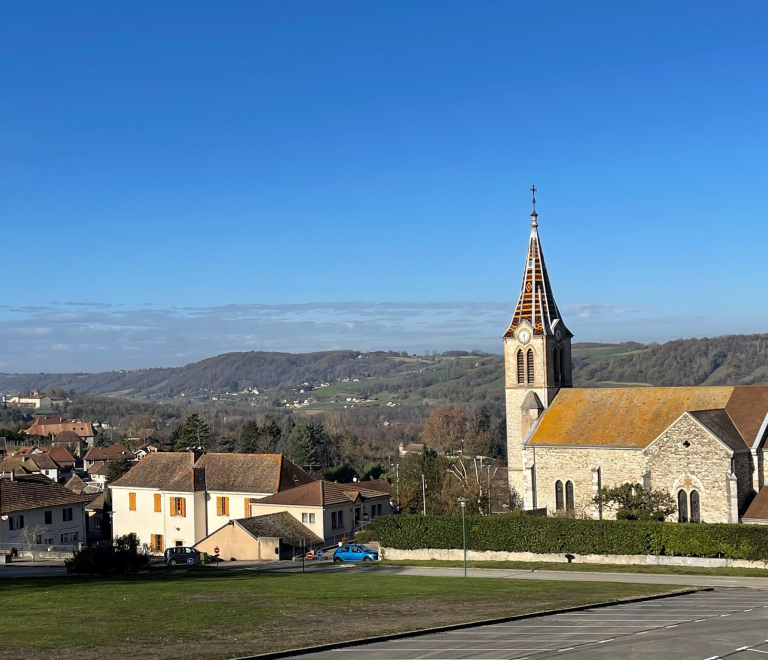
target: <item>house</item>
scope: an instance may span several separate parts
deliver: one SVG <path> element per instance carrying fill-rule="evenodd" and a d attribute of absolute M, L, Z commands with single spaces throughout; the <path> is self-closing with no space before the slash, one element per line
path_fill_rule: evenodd
<path fill-rule="evenodd" d="M 58 415 L 53 416 L 41 416 L 36 418 L 30 428 L 23 431 L 25 434 L 33 436 L 56 436 L 65 431 L 72 431 L 89 447 L 93 446 L 95 434 L 92 424 L 76 420 L 70 421 L 65 417 Z"/>
<path fill-rule="evenodd" d="M 74 546 L 86 540 L 86 534 L 84 506 L 88 500 L 88 496 L 79 495 L 42 475 L 11 475 L 0 479 L 0 547 L 6 548 L 13 546 L 22 549 L 30 545 L 55 546 Z"/>
<path fill-rule="evenodd" d="M 391 508 L 389 494 L 378 490 L 366 489 L 361 482 L 351 484 L 341 484 L 324 481 L 315 481 L 307 484 L 254 501 L 250 507 L 251 516 L 261 515 L 286 511 L 327 543 L 334 543 L 344 538 L 348 538 L 377 516 L 391 514 Z"/>
<path fill-rule="evenodd" d="M 87 474 L 92 484 L 96 485 L 102 490 L 105 486 L 107 481 L 109 468 L 107 461 L 94 461 L 87 470 Z"/>
<path fill-rule="evenodd" d="M 106 493 L 102 492 L 96 496 L 89 502 L 85 504 L 86 538 L 89 543 L 102 540 L 106 537 L 104 533 L 106 529 L 105 520 L 105 509 Z"/>
<path fill-rule="evenodd" d="M 253 503 L 264 497 L 312 482 L 312 477 L 279 454 L 205 454 L 198 459 L 190 452 L 152 452 L 142 459 L 127 473 L 111 484 L 114 535 L 121 535 L 134 532 L 158 554 L 169 545 L 193 545 L 229 521 L 253 515 Z"/>
<path fill-rule="evenodd" d="M 291 558 L 313 547 L 322 544 L 322 539 L 288 513 L 282 512 L 231 520 L 195 545 L 195 549 L 213 555 L 217 554 L 215 549 L 222 560 L 261 560 L 272 561 Z"/>
<path fill-rule="evenodd" d="M 7 456 L 0 464 L 0 474 L 6 475 L 11 473 L 28 474 L 39 474 L 58 482 L 60 477 L 65 473 L 71 470 L 63 470 L 46 454 L 41 452 L 32 454 Z"/>
<path fill-rule="evenodd" d="M 85 441 L 73 431 L 68 430 L 60 432 L 56 435 L 51 444 L 54 447 L 61 447 L 67 450 L 69 453 L 78 458 L 82 458 L 86 450 L 87 450 Z"/>
<path fill-rule="evenodd" d="M 37 389 L 30 395 L 15 394 L 9 401 L 21 408 L 27 408 L 49 410 L 63 406 L 66 401 L 64 397 L 48 395 L 43 394 Z"/>
<path fill-rule="evenodd" d="M 682 522 L 738 523 L 742 515 L 762 515 L 748 508 L 753 497 L 761 501 L 764 482 L 762 466 L 768 432 L 768 386 L 573 388 L 571 333 L 565 325 L 553 295 L 538 232 L 538 216 L 534 207 L 521 289 L 513 317 L 504 337 L 505 375 L 509 486 L 522 499 L 526 509 L 545 509 L 551 513 L 598 518 L 615 516 L 615 512 L 604 510 L 593 501 L 599 489 L 629 482 L 669 494 L 677 504 L 677 512 L 669 519 Z"/>
<path fill-rule="evenodd" d="M 63 446 L 57 446 L 42 447 L 42 452 L 50 456 L 62 470 L 73 470 L 76 462 L 74 456 Z"/>
<path fill-rule="evenodd" d="M 104 447 L 93 447 L 89 449 L 83 457 L 84 470 L 88 471 L 96 462 L 106 462 L 114 460 L 119 460 L 123 459 L 134 460 L 134 453 L 122 444 L 117 443 Z"/>
<path fill-rule="evenodd" d="M 403 457 L 410 453 L 423 453 L 424 449 L 424 444 L 420 443 L 410 443 L 407 445 L 401 442 L 399 445 L 399 453 L 400 457 Z"/>

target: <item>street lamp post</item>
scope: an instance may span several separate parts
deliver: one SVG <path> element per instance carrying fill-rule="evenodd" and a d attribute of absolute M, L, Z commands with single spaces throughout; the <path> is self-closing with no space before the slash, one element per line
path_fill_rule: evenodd
<path fill-rule="evenodd" d="M 467 559 L 466 538 L 465 515 L 466 504 L 469 500 L 463 497 L 459 497 L 458 501 L 461 507 L 462 521 L 463 553 L 464 577 L 467 577 Z"/>

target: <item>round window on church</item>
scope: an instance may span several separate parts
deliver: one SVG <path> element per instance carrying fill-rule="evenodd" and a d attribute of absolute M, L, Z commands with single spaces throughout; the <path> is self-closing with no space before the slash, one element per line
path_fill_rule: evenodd
<path fill-rule="evenodd" d="M 690 444 L 692 444 L 688 441 L 686 440 L 681 444 L 686 448 L 690 447 Z"/>

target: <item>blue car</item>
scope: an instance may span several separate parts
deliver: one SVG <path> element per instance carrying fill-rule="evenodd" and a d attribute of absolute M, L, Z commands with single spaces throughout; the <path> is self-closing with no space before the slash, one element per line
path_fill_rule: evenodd
<path fill-rule="evenodd" d="M 355 544 L 345 544 L 336 549 L 334 556 L 334 562 L 340 563 L 343 562 L 364 562 L 377 561 L 379 557 L 378 551 L 365 545 Z"/>

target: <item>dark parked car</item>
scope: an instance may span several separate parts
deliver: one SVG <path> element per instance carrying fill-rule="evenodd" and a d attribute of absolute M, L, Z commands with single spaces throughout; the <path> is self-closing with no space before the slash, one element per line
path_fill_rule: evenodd
<path fill-rule="evenodd" d="M 379 557 L 378 551 L 365 545 L 353 544 L 345 544 L 338 548 L 334 554 L 334 562 L 364 562 L 377 561 Z"/>
<path fill-rule="evenodd" d="M 196 564 L 200 564 L 202 558 L 200 552 L 192 548 L 188 547 L 177 546 L 175 547 L 170 547 L 165 550 L 164 559 L 167 565 L 172 566 L 182 563 L 190 565 Z"/>

